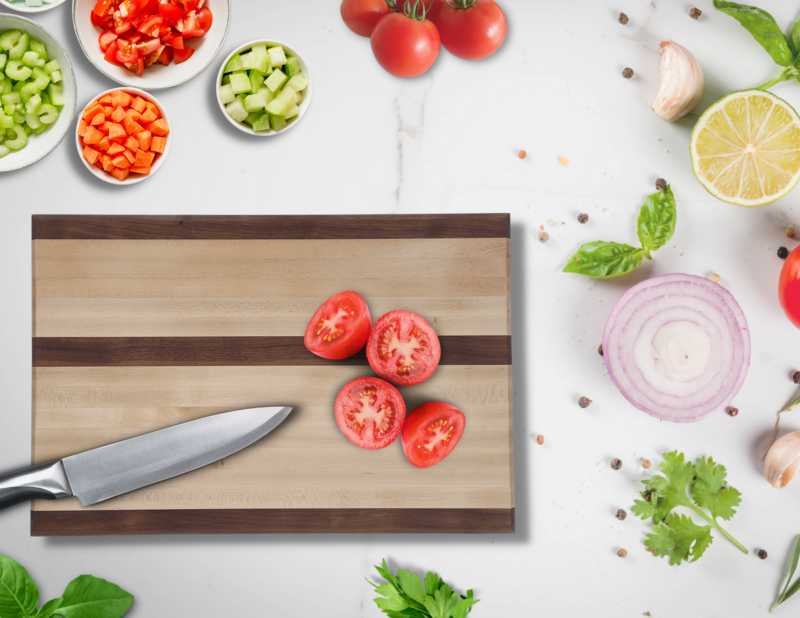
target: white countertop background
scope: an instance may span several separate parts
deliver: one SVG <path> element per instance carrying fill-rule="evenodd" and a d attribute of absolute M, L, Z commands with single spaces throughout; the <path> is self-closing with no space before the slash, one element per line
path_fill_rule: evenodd
<path fill-rule="evenodd" d="M 728 92 L 760 84 L 779 72 L 768 56 L 733 18 L 714 12 L 710 0 L 696 0 L 704 15 L 696 22 L 687 16 L 693 2 L 681 0 L 502 0 L 509 22 L 509 38 L 496 56 L 473 64 L 442 52 L 432 71 L 412 81 L 393 78 L 377 66 L 367 41 L 347 31 L 339 16 L 338 0 L 234 0 L 232 29 L 222 53 L 210 69 L 188 84 L 155 94 L 169 111 L 176 140 L 164 168 L 145 183 L 118 189 L 93 178 L 80 163 L 71 134 L 51 156 L 33 167 L 0 177 L 0 260 L 3 288 L 0 328 L 0 470 L 30 462 L 31 354 L 31 214 L 299 214 L 511 212 L 516 494 L 517 533 L 513 535 L 276 535 L 41 539 L 29 537 L 29 507 L 23 504 L 0 514 L 0 550 L 23 563 L 38 583 L 44 600 L 58 596 L 71 578 L 87 572 L 117 583 L 135 595 L 131 618 L 172 618 L 176 616 L 378 617 L 371 589 L 363 579 L 384 556 L 393 568 L 434 569 L 462 592 L 471 586 L 482 600 L 471 615 L 485 617 L 617 618 L 642 615 L 751 617 L 766 614 L 780 585 L 791 543 L 800 530 L 800 479 L 781 492 L 764 482 L 758 456 L 772 430 L 775 412 L 796 392 L 789 376 L 800 364 L 800 334 L 783 316 L 777 300 L 778 246 L 795 247 L 783 234 L 782 216 L 799 223 L 800 189 L 773 207 L 745 210 L 716 201 L 694 180 L 687 152 L 695 116 L 670 125 L 649 110 L 658 85 L 658 41 L 669 37 L 691 50 L 704 68 L 707 85 L 698 113 Z M 611 306 L 624 290 L 647 277 L 672 272 L 718 275 L 744 308 L 753 338 L 752 367 L 735 404 L 741 413 L 733 419 L 721 411 L 694 425 L 664 424 L 632 408 L 615 389 L 596 350 Z M 621 522 L 613 517 L 619 507 L 629 511 L 644 472 L 638 462 L 677 448 L 693 458 L 708 454 L 728 466 L 730 482 L 744 493 L 739 514 L 725 527 L 752 551 L 746 557 L 720 536 L 699 563 L 675 567 L 646 553 L 641 543 L 649 526 L 632 516 Z M 315 78 L 314 100 L 301 125 L 279 138 L 255 139 L 236 131 L 222 116 L 215 100 L 213 79 L 225 55 L 245 41 L 265 37 L 285 41 L 303 54 Z M 597 239 L 635 242 L 637 210 L 660 176 L 670 181 L 679 204 L 675 239 L 632 276 L 605 282 L 559 272 L 579 244 Z M 73 34 L 70 3 L 32 18 L 52 31 L 67 49 L 77 73 L 79 108 L 97 93 L 114 86 L 87 62 Z M 759 0 L 788 31 L 800 6 L 777 0 Z M 800 83 L 784 83 L 772 91 L 800 107 Z M 799 412 L 784 418 L 783 429 L 800 429 Z M 798 615 L 800 599 L 793 599 L 781 613 Z M 535 236 L 541 224 L 551 237 L 544 245 Z M 585 394 L 595 403 L 580 410 L 577 399 Z M 620 10 L 630 15 L 627 27 L 616 22 Z M 609 467 L 613 456 L 625 462 L 618 472 Z M 626 65 L 636 72 L 630 81 L 620 77 Z M 575 221 L 581 211 L 591 216 L 586 226 Z M 754 555 L 762 546 L 770 552 L 765 562 Z"/>

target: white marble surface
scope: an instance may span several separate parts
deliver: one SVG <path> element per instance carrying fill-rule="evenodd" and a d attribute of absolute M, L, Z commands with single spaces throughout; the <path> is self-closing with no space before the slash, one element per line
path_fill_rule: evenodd
<path fill-rule="evenodd" d="M 285 618 L 379 616 L 364 578 L 384 555 L 395 566 L 437 570 L 461 590 L 472 586 L 483 600 L 472 615 L 617 618 L 623 616 L 756 616 L 766 612 L 779 585 L 790 543 L 800 531 L 800 481 L 779 493 L 762 480 L 758 454 L 772 428 L 775 412 L 795 391 L 788 374 L 800 365 L 800 334 L 783 316 L 777 301 L 778 246 L 795 246 L 783 236 L 782 213 L 791 218 L 800 191 L 773 207 L 746 211 L 714 200 L 696 182 L 689 166 L 688 143 L 693 117 L 669 126 L 648 110 L 657 85 L 659 39 L 670 37 L 693 51 L 706 71 L 707 89 L 698 111 L 728 92 L 765 82 L 778 68 L 739 25 L 700 0 L 701 20 L 688 18 L 691 2 L 680 0 L 503 0 L 511 28 L 504 48 L 488 62 L 468 63 L 443 53 L 431 72 L 415 80 L 398 81 L 377 68 L 367 41 L 351 34 L 340 21 L 337 0 L 235 0 L 233 26 L 222 56 L 242 42 L 261 37 L 282 39 L 302 52 L 315 74 L 315 100 L 302 124 L 282 138 L 263 140 L 241 135 L 220 116 L 211 84 L 218 64 L 190 83 L 158 95 L 173 119 L 176 143 L 163 170 L 147 182 L 120 190 L 97 181 L 85 171 L 69 138 L 54 154 L 32 168 L 0 178 L 0 259 L 3 286 L 0 363 L 0 470 L 24 465 L 30 458 L 31 324 L 30 215 L 36 213 L 194 213 L 198 214 L 512 212 L 517 534 L 509 536 L 240 536 L 46 539 L 30 538 L 27 505 L 0 514 L 0 550 L 25 563 L 47 597 L 56 597 L 71 578 L 85 571 L 117 582 L 137 596 L 131 617 L 267 615 Z M 752 368 L 736 403 L 741 411 L 736 419 L 719 412 L 699 424 L 670 426 L 631 408 L 613 386 L 596 351 L 607 314 L 623 289 L 649 276 L 671 272 L 718 273 L 746 311 L 753 337 Z M 744 493 L 744 503 L 728 529 L 752 551 L 747 557 L 719 538 L 698 564 L 672 567 L 646 553 L 641 544 L 648 526 L 630 516 L 623 523 L 612 517 L 618 507 L 629 509 L 643 473 L 637 461 L 677 448 L 691 456 L 712 455 L 728 466 L 732 483 Z M 670 180 L 679 203 L 675 240 L 632 277 L 600 282 L 560 273 L 562 264 L 581 242 L 599 239 L 634 241 L 637 209 L 659 176 Z M 111 85 L 82 57 L 66 5 L 35 18 L 60 38 L 76 65 L 80 104 Z M 798 9 L 778 0 L 760 0 L 788 28 Z M 800 106 L 800 85 L 786 83 L 773 91 Z M 785 419 L 785 429 L 800 429 L 800 412 Z M 540 224 L 551 234 L 547 245 L 535 240 Z M 576 405 L 582 394 L 595 400 L 586 411 Z M 614 456 L 625 462 L 617 473 L 608 466 Z M 621 9 L 631 17 L 627 27 L 616 22 Z M 629 82 L 620 76 L 627 65 L 637 73 Z M 581 211 L 591 215 L 585 227 L 575 221 Z M 765 562 L 754 555 L 763 546 L 771 554 Z M 614 553 L 622 546 L 629 551 L 624 561 Z M 515 154 L 523 147 L 529 155 L 523 162 Z"/>

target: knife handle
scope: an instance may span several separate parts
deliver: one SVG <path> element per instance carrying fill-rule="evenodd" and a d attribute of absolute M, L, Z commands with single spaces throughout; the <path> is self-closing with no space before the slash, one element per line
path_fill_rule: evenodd
<path fill-rule="evenodd" d="M 25 501 L 35 499 L 45 499 L 52 500 L 73 496 L 62 462 L 59 460 L 0 475 L 0 510 Z"/>

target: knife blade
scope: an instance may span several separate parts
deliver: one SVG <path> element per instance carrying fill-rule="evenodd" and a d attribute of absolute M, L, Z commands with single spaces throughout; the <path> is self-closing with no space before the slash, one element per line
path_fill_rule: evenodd
<path fill-rule="evenodd" d="M 55 499 L 76 496 L 84 507 L 194 470 L 224 458 L 256 442 L 280 425 L 293 409 L 289 407 L 271 407 L 241 410 L 213 415 L 98 448 L 52 462 L 0 475 L 0 509 L 30 499 Z"/>

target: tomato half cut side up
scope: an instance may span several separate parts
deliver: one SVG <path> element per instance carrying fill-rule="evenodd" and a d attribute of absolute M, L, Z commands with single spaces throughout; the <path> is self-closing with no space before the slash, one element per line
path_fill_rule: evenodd
<path fill-rule="evenodd" d="M 337 424 L 344 435 L 355 445 L 365 449 L 374 450 L 385 448 L 395 441 L 399 436 L 406 417 L 406 406 L 401 394 L 390 384 L 377 378 L 367 377 L 356 379 L 345 385 L 338 394 L 335 404 L 335 416 Z"/>
<path fill-rule="evenodd" d="M 407 386 L 419 384 L 432 376 L 438 366 L 441 356 L 441 349 L 439 339 L 435 331 L 425 319 L 413 312 L 402 310 L 395 310 L 384 315 L 375 322 L 367 344 L 367 356 L 370 366 L 379 376 L 395 385 Z"/>
<path fill-rule="evenodd" d="M 409 462 L 417 468 L 425 468 L 430 467 L 440 462 L 454 450 L 464 432 L 466 420 L 465 415 L 458 409 L 448 404 L 439 402 L 432 402 L 421 405 L 408 414 L 402 429 L 401 439 L 404 452 Z"/>
<path fill-rule="evenodd" d="M 323 303 L 315 313 L 307 326 L 304 337 L 304 344 L 312 353 L 323 358 L 337 360 L 348 358 L 360 351 L 367 342 L 371 328 L 371 317 L 365 299 L 355 291 L 345 291 L 335 295 Z"/>

